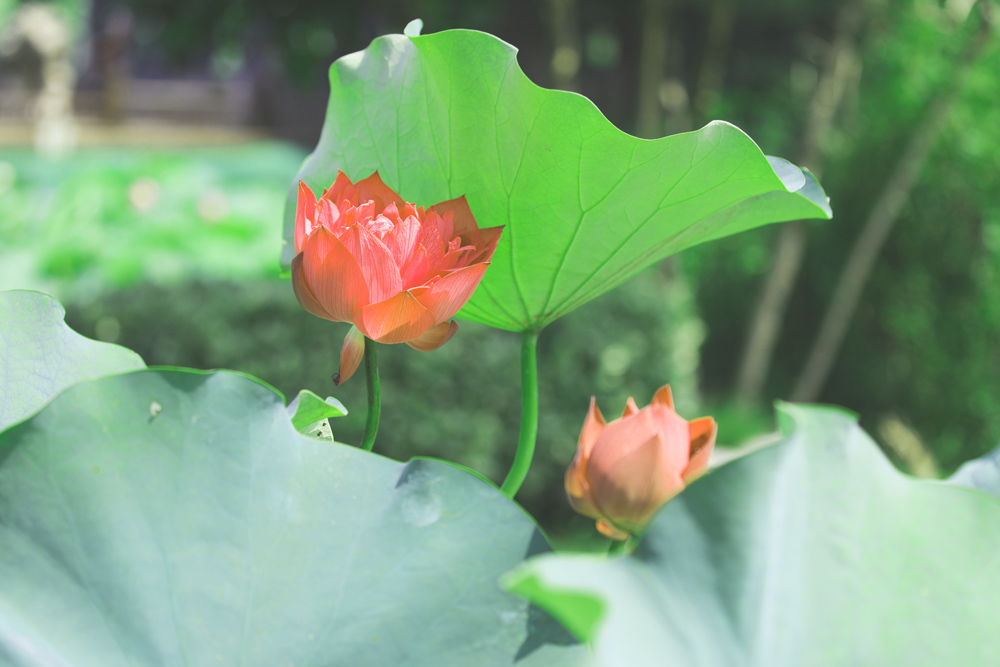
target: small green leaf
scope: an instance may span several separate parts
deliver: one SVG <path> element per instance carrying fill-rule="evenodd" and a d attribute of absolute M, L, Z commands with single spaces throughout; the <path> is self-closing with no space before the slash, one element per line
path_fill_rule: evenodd
<path fill-rule="evenodd" d="M 324 400 L 311 391 L 305 389 L 300 391 L 287 408 L 294 426 L 300 433 L 307 434 L 314 431 L 317 423 L 330 418 L 347 416 L 347 410 L 340 401 L 332 397 L 328 397 Z"/>
<path fill-rule="evenodd" d="M 643 667 L 669 664 L 714 667 L 753 665 L 772 667 L 865 665 L 921 667 L 1000 664 L 1000 636 L 996 633 L 997 601 L 1000 597 L 1000 530 L 1000 499 L 956 485 L 911 478 L 898 472 L 845 410 L 781 404 L 778 411 L 786 436 L 783 442 L 733 460 L 692 485 L 658 514 L 633 556 L 615 559 L 547 554 L 530 560 L 514 572 L 534 583 L 520 592 L 571 627 L 576 622 L 563 601 L 568 593 L 598 598 L 606 609 L 593 642 L 598 665 Z"/>
<path fill-rule="evenodd" d="M 452 30 L 421 36 L 388 35 L 374 40 L 366 50 L 340 58 L 330 69 L 331 95 L 321 140 L 292 183 L 285 209 L 283 264 L 292 261 L 297 184 L 302 179 L 317 193 L 331 184 L 340 168 L 355 181 L 376 172 L 407 201 L 426 206 L 465 194 L 480 227 L 505 226 L 492 263 L 478 289 L 460 316 L 511 331 L 537 330 L 605 292 L 659 260 L 691 246 L 770 223 L 803 218 L 830 218 L 828 199 L 811 174 L 777 158 L 767 158 L 747 135 L 728 123 L 714 122 L 697 131 L 649 141 L 632 137 L 614 127 L 589 100 L 577 94 L 543 89 L 528 80 L 517 64 L 515 48 L 490 35 L 474 31 Z"/>
<path fill-rule="evenodd" d="M 65 311 L 54 298 L 38 292 L 14 290 L 0 293 L 0 349 L 3 353 L 0 371 L 0 431 L 36 412 L 58 394 L 76 383 L 104 376 L 127 372 L 145 367 L 140 357 L 126 348 L 88 339 L 71 330 L 64 322 Z"/>
<path fill-rule="evenodd" d="M 555 618 L 559 620 L 581 642 L 593 642 L 598 625 L 605 613 L 605 603 L 601 597 L 576 590 L 569 590 L 551 586 L 549 581 L 537 574 L 537 567 L 533 564 L 527 567 L 522 566 L 508 573 L 501 578 L 501 586 L 506 590 L 519 595 L 541 606 Z M 559 562 L 564 566 L 578 556 L 566 555 Z"/>

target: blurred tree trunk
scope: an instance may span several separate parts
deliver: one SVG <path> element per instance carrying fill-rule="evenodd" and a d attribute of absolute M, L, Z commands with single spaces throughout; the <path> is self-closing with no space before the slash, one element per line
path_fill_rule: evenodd
<path fill-rule="evenodd" d="M 753 314 L 737 377 L 737 399 L 744 405 L 757 402 L 771 366 L 774 350 L 789 298 L 800 272 L 806 243 L 806 229 L 804 221 L 793 221 L 783 225 L 779 234 L 771 265 Z M 801 141 L 798 163 L 819 175 L 822 160 L 821 141 L 828 129 L 850 83 L 857 80 L 860 68 L 854 47 L 856 36 L 865 16 L 865 0 L 855 0 L 841 8 L 838 14 L 832 40 L 827 49 L 818 81 L 811 98 Z"/>
<path fill-rule="evenodd" d="M 679 78 L 668 78 L 668 60 L 675 64 L 682 58 L 679 52 L 670 53 L 668 22 L 669 0 L 643 0 L 640 4 L 642 28 L 640 47 L 638 105 L 636 124 L 636 136 L 651 139 L 663 137 L 670 126 L 672 131 L 688 128 L 688 95 Z M 692 314 L 666 332 L 672 352 L 670 379 L 677 395 L 693 412 L 700 403 L 698 396 L 698 376 L 699 350 L 704 337 L 704 322 L 693 313 L 693 292 L 680 264 L 681 255 L 673 255 L 659 263 L 659 271 L 663 279 L 663 297 L 672 309 L 691 310 Z"/>
<path fill-rule="evenodd" d="M 921 440 L 918 434 L 902 422 L 898 416 L 893 414 L 881 416 L 877 425 L 877 431 L 890 451 L 896 455 L 910 473 L 916 477 L 927 479 L 940 479 L 941 475 L 939 466 L 933 454 Z"/>
<path fill-rule="evenodd" d="M 707 115 L 709 107 L 718 96 L 723 84 L 726 60 L 734 23 L 737 12 L 735 0 L 714 0 L 710 11 L 706 39 L 705 51 L 699 70 L 695 93 L 693 97 L 692 114 L 694 127 L 700 127 L 708 121 Z"/>
<path fill-rule="evenodd" d="M 663 135 L 663 116 L 660 98 L 660 88 L 665 76 L 668 32 L 667 27 L 667 0 L 642 0 L 642 31 L 640 49 L 638 103 L 637 118 L 637 135 L 647 139 L 657 138 Z"/>
<path fill-rule="evenodd" d="M 563 90 L 579 92 L 577 76 L 581 59 L 579 25 L 576 0 L 547 0 L 553 34 L 553 55 L 550 65 L 554 87 Z"/>
<path fill-rule="evenodd" d="M 959 95 L 966 76 L 986 49 L 992 33 L 991 6 L 988 2 L 978 2 L 980 18 L 979 28 L 956 58 L 950 71 L 927 103 L 926 110 L 881 194 L 876 201 L 850 254 L 805 365 L 791 398 L 794 401 L 807 402 L 815 400 L 825 382 L 878 255 L 910 194 L 911 190 L 941 131 L 944 121 Z"/>

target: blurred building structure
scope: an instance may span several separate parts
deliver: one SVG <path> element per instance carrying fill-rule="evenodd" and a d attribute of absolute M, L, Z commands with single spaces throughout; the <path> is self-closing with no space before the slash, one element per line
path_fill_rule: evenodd
<path fill-rule="evenodd" d="M 298 89 L 268 67 L 243 67 L 227 76 L 217 76 L 205 66 L 194 65 L 185 72 L 150 72 L 133 48 L 138 23 L 130 10 L 120 6 L 102 13 L 103 3 L 99 0 L 84 8 L 88 21 L 74 27 L 73 18 L 54 4 L 24 3 L 0 18 L 0 146 L 32 146 L 49 155 L 65 153 L 78 145 L 210 145 L 241 142 L 269 136 L 309 146 L 316 143 L 324 116 L 327 91 Z"/>
<path fill-rule="evenodd" d="M 70 152 L 76 143 L 76 124 L 74 119 L 73 96 L 76 76 L 71 59 L 71 31 L 65 20 L 49 5 L 28 2 L 17 9 L 0 32 L 0 54 L 16 61 L 22 85 L 4 104 L 30 121 L 32 142 L 40 153 L 56 156 Z"/>
<path fill-rule="evenodd" d="M 649 11 L 640 1 L 618 9 L 607 3 L 564 0 L 498 2 L 467 0 L 440 7 L 431 2 L 404 3 L 392 0 L 361 7 L 342 1 L 303 0 L 295 4 L 252 0 L 237 3 L 184 0 L 46 0 L 25 3 L 14 0 L 0 6 L 0 30 L 13 32 L 21 14 L 38 11 L 64 26 L 62 48 L 64 103 L 76 120 L 79 145 L 206 145 L 244 141 L 266 136 L 291 141 L 309 149 L 315 145 L 324 120 L 328 91 L 326 70 L 336 58 L 363 48 L 380 34 L 399 32 L 416 13 L 424 18 L 427 33 L 457 27 L 487 30 L 518 47 L 521 67 L 539 85 L 580 91 L 590 97 L 620 128 L 632 129 L 642 17 Z M 43 86 L 38 55 L 13 45 L 0 52 L 0 145 L 32 145 Z"/>

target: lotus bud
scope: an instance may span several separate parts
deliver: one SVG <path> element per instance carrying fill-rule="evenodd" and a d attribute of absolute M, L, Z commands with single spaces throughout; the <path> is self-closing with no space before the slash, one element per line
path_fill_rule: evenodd
<path fill-rule="evenodd" d="M 597 521 L 597 530 L 610 538 L 620 540 L 643 530 L 660 507 L 681 492 L 687 485 L 707 471 L 710 454 L 715 442 L 717 425 L 710 416 L 687 422 L 674 411 L 671 391 L 668 385 L 658 389 L 649 405 L 641 409 L 629 397 L 622 418 L 606 423 L 593 397 L 579 439 L 578 450 L 565 475 L 565 487 L 569 501 L 574 510 Z"/>

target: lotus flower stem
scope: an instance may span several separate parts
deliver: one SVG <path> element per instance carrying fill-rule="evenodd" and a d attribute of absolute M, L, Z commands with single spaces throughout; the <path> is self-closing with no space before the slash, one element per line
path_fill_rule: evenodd
<path fill-rule="evenodd" d="M 608 554 L 609 557 L 616 557 L 628 555 L 634 551 L 635 545 L 635 538 L 631 535 L 624 540 L 611 540 L 609 545 Z"/>
<path fill-rule="evenodd" d="M 532 461 L 537 436 L 538 420 L 537 331 L 522 332 L 521 359 L 521 380 L 522 408 L 519 440 L 513 463 L 509 472 L 501 487 L 501 491 L 509 498 L 514 497 L 525 479 Z"/>
<path fill-rule="evenodd" d="M 364 352 L 368 392 L 368 406 L 367 419 L 361 445 L 365 451 L 372 451 L 379 424 L 380 414 L 380 388 L 377 363 L 377 342 L 366 337 L 365 342 L 365 354 Z"/>

